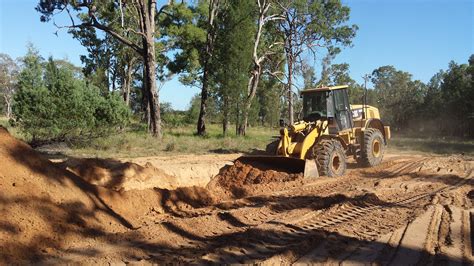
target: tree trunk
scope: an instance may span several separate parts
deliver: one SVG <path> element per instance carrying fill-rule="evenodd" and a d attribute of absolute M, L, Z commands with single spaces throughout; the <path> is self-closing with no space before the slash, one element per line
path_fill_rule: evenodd
<path fill-rule="evenodd" d="M 116 88 L 117 72 L 116 70 L 113 70 L 112 75 L 112 81 L 111 79 L 112 85 L 112 92 L 114 92 L 115 94 Z"/>
<path fill-rule="evenodd" d="M 124 80 L 123 86 L 123 99 L 126 105 L 129 106 L 130 106 L 130 80 L 127 76 Z M 128 68 L 127 71 L 128 73 Z"/>
<path fill-rule="evenodd" d="M 135 58 L 132 58 L 128 64 L 127 63 L 126 73 L 125 73 L 123 85 L 124 87 L 122 91 L 123 95 L 124 102 L 125 102 L 127 106 L 130 106 L 130 95 L 131 91 L 132 75 L 133 70 L 134 66 Z"/>
<path fill-rule="evenodd" d="M 247 127 L 248 121 L 248 113 L 244 113 L 243 116 L 243 118 L 239 127 L 238 135 L 243 136 L 247 135 L 246 134 Z"/>
<path fill-rule="evenodd" d="M 204 58 L 203 71 L 202 83 L 201 98 L 201 106 L 197 124 L 197 134 L 202 136 L 206 134 L 206 128 L 205 121 L 207 110 L 207 102 L 209 91 L 209 75 L 214 46 L 215 36 L 214 21 L 217 11 L 219 3 L 219 0 L 211 0 L 209 4 L 209 13 L 208 26 L 209 28 L 207 32 L 205 54 Z"/>
<path fill-rule="evenodd" d="M 229 122 L 229 101 L 227 96 L 224 96 L 223 103 L 223 116 L 222 125 L 223 135 L 226 136 L 227 134 Z"/>
<path fill-rule="evenodd" d="M 154 42 L 155 28 L 155 22 L 156 4 L 155 0 L 151 0 L 146 3 L 142 3 L 141 7 L 143 11 L 143 26 L 145 34 L 143 38 L 144 50 L 143 56 L 145 69 L 144 83 L 146 83 L 145 87 L 147 91 L 149 110 L 150 127 L 152 135 L 155 137 L 161 138 L 162 134 L 161 129 L 161 124 L 159 96 L 156 84 L 155 48 Z"/>
<path fill-rule="evenodd" d="M 236 114 L 235 123 L 235 130 L 237 136 L 239 134 L 240 118 L 240 113 L 239 102 L 237 102 L 236 105 L 235 116 Z"/>
<path fill-rule="evenodd" d="M 148 99 L 150 126 L 151 132 L 153 136 L 157 137 L 161 137 L 161 119 L 159 110 L 160 108 L 158 91 L 157 90 L 155 77 L 156 73 L 155 63 L 154 60 L 155 56 L 155 52 L 153 40 L 153 37 L 147 38 L 146 51 L 146 55 L 144 56 L 145 66 L 145 79 Z"/>
<path fill-rule="evenodd" d="M 265 55 L 258 57 L 258 50 L 262 32 L 266 20 L 265 16 L 270 7 L 270 3 L 263 4 L 258 0 L 259 12 L 259 18 L 257 24 L 257 30 L 255 34 L 254 41 L 253 51 L 252 56 L 253 64 L 248 83 L 247 88 L 247 95 L 245 104 L 243 112 L 243 120 L 240 126 L 238 134 L 245 136 L 246 134 L 248 123 L 248 117 L 252 101 L 256 94 L 261 73 L 261 64 L 265 59 Z"/>
<path fill-rule="evenodd" d="M 224 114 L 223 123 L 222 121 L 223 136 L 227 136 L 228 128 L 229 125 L 228 114 L 226 114 L 228 113 Z"/>
<path fill-rule="evenodd" d="M 6 107 L 6 116 L 9 120 L 11 118 L 12 114 L 11 98 L 5 94 L 4 97 L 4 98 L 6 105 L 7 109 Z"/>
<path fill-rule="evenodd" d="M 151 133 L 152 132 L 151 127 L 151 122 L 150 105 L 148 100 L 148 96 L 145 98 L 147 99 L 145 105 L 145 118 L 147 127 L 147 131 Z"/>
<path fill-rule="evenodd" d="M 294 122 L 293 100 L 292 89 L 292 84 L 293 66 L 293 62 L 291 56 L 290 57 L 288 63 L 288 82 L 287 86 L 288 96 L 288 107 L 289 119 L 289 123 L 291 126 Z"/>
<path fill-rule="evenodd" d="M 198 119 L 197 128 L 197 134 L 202 136 L 206 134 L 206 128 L 205 121 L 207 110 L 208 89 L 209 84 L 208 79 L 208 75 L 209 69 L 205 65 L 204 69 L 202 85 L 201 94 L 201 100 L 200 111 Z"/>
<path fill-rule="evenodd" d="M 248 123 L 248 118 L 251 106 L 252 101 L 255 96 L 259 81 L 261 72 L 259 63 L 258 65 L 257 63 L 248 84 L 248 93 L 245 104 L 243 112 L 243 117 L 239 130 L 238 134 L 243 136 L 247 135 L 246 134 Z"/>
<path fill-rule="evenodd" d="M 147 131 L 150 132 L 151 132 L 150 119 L 150 115 L 149 100 L 148 102 L 149 95 L 148 97 L 149 92 L 147 88 L 147 83 L 145 82 L 145 78 L 146 74 L 145 71 L 145 67 L 143 67 L 142 70 L 142 81 L 143 79 L 142 86 L 142 100 L 141 105 L 142 103 L 142 109 L 144 114 L 143 121 L 145 121 L 147 126 Z"/>

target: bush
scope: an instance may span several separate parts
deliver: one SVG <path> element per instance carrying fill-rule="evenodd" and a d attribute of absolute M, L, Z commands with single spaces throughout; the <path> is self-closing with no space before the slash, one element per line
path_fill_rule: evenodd
<path fill-rule="evenodd" d="M 31 137 L 33 143 L 53 141 L 69 141 L 88 138 L 103 135 L 118 129 L 129 121 L 130 112 L 119 96 L 111 94 L 103 97 L 98 88 L 87 84 L 84 80 L 77 78 L 72 70 L 64 66 L 60 67 L 50 58 L 46 64 L 41 63 L 41 58 L 31 49 L 24 59 L 24 68 L 19 77 L 19 89 L 14 98 L 13 112 L 15 124 L 19 126 L 21 131 Z"/>
<path fill-rule="evenodd" d="M 187 118 L 187 112 L 185 111 L 173 110 L 172 106 L 171 108 L 171 103 L 166 102 L 162 102 L 160 108 L 161 117 L 164 128 L 168 128 L 171 129 L 175 128 L 179 128 L 183 126 L 188 123 Z"/>

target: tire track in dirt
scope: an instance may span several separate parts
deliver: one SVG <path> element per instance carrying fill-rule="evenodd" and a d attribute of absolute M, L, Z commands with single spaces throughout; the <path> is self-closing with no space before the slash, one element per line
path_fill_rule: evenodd
<path fill-rule="evenodd" d="M 297 243 L 303 238 L 310 236 L 313 232 L 317 232 L 322 229 L 340 224 L 355 219 L 372 211 L 392 206 L 406 205 L 441 192 L 454 189 L 468 182 L 471 177 L 472 170 L 467 176 L 456 183 L 431 192 L 420 193 L 402 200 L 385 204 L 378 204 L 368 203 L 364 200 L 353 203 L 344 203 L 334 210 L 314 211 L 308 211 L 302 217 L 300 213 L 297 218 L 289 219 L 277 219 L 266 222 L 255 227 L 263 227 L 272 224 L 275 231 L 285 232 L 276 236 L 269 236 L 264 244 L 247 248 L 242 248 L 237 255 L 228 251 L 223 254 L 218 255 L 219 263 L 243 262 L 261 257 L 265 257 L 272 253 L 277 253 L 285 248 L 283 247 Z M 408 171 L 419 168 L 419 164 L 411 164 L 407 167 L 403 167 L 403 169 L 409 169 Z M 378 235 L 371 232 L 366 232 L 364 236 L 373 238 Z M 242 258 L 242 254 L 251 254 L 254 256 L 243 256 L 248 260 L 240 261 L 237 257 Z M 256 248 L 260 251 L 252 252 L 251 248 Z M 247 229 L 250 231 L 254 227 Z"/>
<path fill-rule="evenodd" d="M 377 241 L 348 250 L 338 257 L 345 259 L 339 260 L 335 260 L 327 257 L 328 243 L 324 243 L 323 248 L 318 248 L 298 260 L 297 263 L 319 262 L 351 264 L 358 263 L 363 263 L 389 265 L 398 265 L 431 264 L 441 262 L 453 262 L 456 264 L 468 263 L 473 264 L 473 258 L 472 239 L 473 237 L 472 210 L 463 210 L 457 207 L 447 206 L 448 210 L 444 210 L 442 205 L 436 204 L 429 207 L 427 211 L 412 222 L 394 232 L 381 237 Z M 454 184 L 430 193 L 425 193 L 402 200 L 398 201 L 397 204 L 407 204 L 435 194 L 455 189 L 471 181 L 473 177 L 472 168 L 465 177 Z M 450 213 L 449 226 L 449 235 L 442 237 L 450 241 L 449 246 L 438 242 L 443 211 Z M 361 209 L 368 210 L 381 208 L 381 206 L 369 206 Z"/>
<path fill-rule="evenodd" d="M 206 212 L 206 216 L 217 218 L 218 222 L 211 222 L 212 227 L 204 230 L 195 230 L 185 218 L 180 225 L 192 235 L 200 235 L 200 239 L 195 239 L 191 245 L 205 254 L 196 256 L 189 261 L 200 263 L 237 263 L 278 262 L 278 259 L 286 258 L 288 262 L 320 261 L 349 262 L 365 259 L 363 250 L 371 251 L 369 259 L 374 260 L 388 245 L 396 248 L 410 239 L 404 238 L 406 226 L 403 231 L 397 230 L 392 234 L 380 238 L 381 234 L 368 227 L 355 233 L 356 237 L 350 236 L 346 240 L 354 239 L 352 244 L 344 248 L 345 252 L 337 255 L 328 254 L 329 250 L 340 244 L 339 236 L 334 236 L 328 231 L 363 217 L 370 217 L 374 212 L 393 207 L 407 206 L 410 204 L 456 188 L 465 184 L 472 179 L 472 169 L 465 177 L 452 184 L 443 186 L 433 191 L 430 187 L 413 187 L 415 190 L 421 188 L 421 191 L 402 191 L 401 196 L 399 189 L 386 196 L 394 195 L 397 200 L 389 202 L 382 202 L 372 193 L 359 194 L 353 198 L 341 195 L 323 205 L 319 200 L 325 201 L 332 196 L 331 192 L 344 191 L 352 186 L 352 182 L 365 182 L 361 187 L 387 177 L 355 178 L 351 176 L 343 179 L 327 179 L 305 184 L 304 188 L 297 188 L 273 193 L 266 196 L 256 196 L 239 200 L 222 209 L 217 208 Z M 395 176 L 418 172 L 423 165 L 424 159 L 406 163 L 402 162 L 390 164 L 389 171 Z M 319 239 L 321 243 L 317 248 L 308 254 L 288 254 L 288 250 L 310 250 L 315 244 L 313 239 Z M 379 239 L 370 245 L 360 239 Z M 430 220 L 429 227 L 436 227 L 437 222 Z M 204 218 L 196 216 L 196 225 Z M 439 247 L 434 246 L 426 249 L 432 251 Z M 352 258 L 361 250 L 359 257 Z M 418 226 L 425 226 L 425 221 Z M 435 239 L 434 235 L 428 239 Z"/>
<path fill-rule="evenodd" d="M 385 265 L 421 265 L 454 264 L 461 265 L 464 263 L 470 265 L 474 263 L 472 255 L 472 224 L 469 217 L 474 210 L 465 210 L 455 207 L 449 206 L 447 210 L 437 203 L 436 205 L 431 205 L 425 213 L 403 227 L 378 239 L 378 240 L 367 245 L 359 247 L 341 263 L 344 264 L 353 264 L 362 262 L 370 264 Z M 447 212 L 451 214 L 446 224 L 449 228 L 448 235 L 442 235 L 440 228 L 442 225 L 443 215 Z M 448 244 L 442 242 L 447 239 L 450 240 Z"/>

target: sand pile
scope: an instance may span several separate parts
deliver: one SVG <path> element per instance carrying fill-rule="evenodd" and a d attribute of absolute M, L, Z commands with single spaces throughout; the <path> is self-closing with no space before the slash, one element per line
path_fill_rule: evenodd
<path fill-rule="evenodd" d="M 161 188 L 171 189 L 175 188 L 174 183 L 174 177 L 166 174 L 161 170 L 148 163 L 143 166 L 134 163 L 126 162 L 122 162 L 111 159 L 85 158 L 87 159 L 77 158 L 71 158 L 60 164 L 64 168 L 72 172 L 89 183 L 118 191 L 123 190 L 142 189 L 146 188 L 145 184 L 149 185 L 150 180 L 157 177 L 159 178 L 159 183 L 155 185 Z"/>
<path fill-rule="evenodd" d="M 100 193 L 97 189 L 71 174 L 56 167 L 48 160 L 41 157 L 26 144 L 10 136 L 6 129 L 0 127 L 0 200 L 1 204 L 0 215 L 0 261 L 11 262 L 21 259 L 38 260 L 54 249 L 62 249 L 62 243 L 67 242 L 81 235 L 95 235 L 102 231 L 101 221 L 107 220 L 109 213 L 106 206 L 96 196 Z"/>
<path fill-rule="evenodd" d="M 85 160 L 86 164 L 70 164 L 71 172 L 49 161 L 26 144 L 12 137 L 5 128 L 0 127 L 0 264 L 5 263 L 37 262 L 59 257 L 59 254 L 73 250 L 75 244 L 86 241 L 107 241 L 116 233 L 129 231 L 139 227 L 151 215 L 178 211 L 183 208 L 195 208 L 211 204 L 216 201 L 211 194 L 203 188 L 193 187 L 170 190 L 161 188 L 141 190 L 118 191 L 104 187 L 118 188 L 117 184 L 124 182 L 111 183 L 116 177 L 125 182 L 132 177 L 146 178 L 146 174 L 162 174 L 156 169 L 129 164 L 105 164 L 99 160 Z M 94 178 L 94 172 L 102 173 L 99 178 Z M 85 180 L 92 182 L 106 187 L 93 185 Z M 122 176 L 117 176 L 117 172 L 122 172 Z M 92 164 L 91 170 L 86 169 Z M 72 172 L 78 173 L 83 179 Z"/>

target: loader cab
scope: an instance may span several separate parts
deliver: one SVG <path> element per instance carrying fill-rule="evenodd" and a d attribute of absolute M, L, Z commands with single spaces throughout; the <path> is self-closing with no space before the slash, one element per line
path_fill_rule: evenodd
<path fill-rule="evenodd" d="M 303 120 L 308 122 L 323 119 L 327 119 L 329 122 L 329 131 L 334 134 L 340 131 L 352 128 L 353 126 L 352 115 L 349 102 L 348 91 L 347 93 L 348 85 L 342 86 L 326 87 L 304 90 L 300 93 L 303 99 Z"/>

